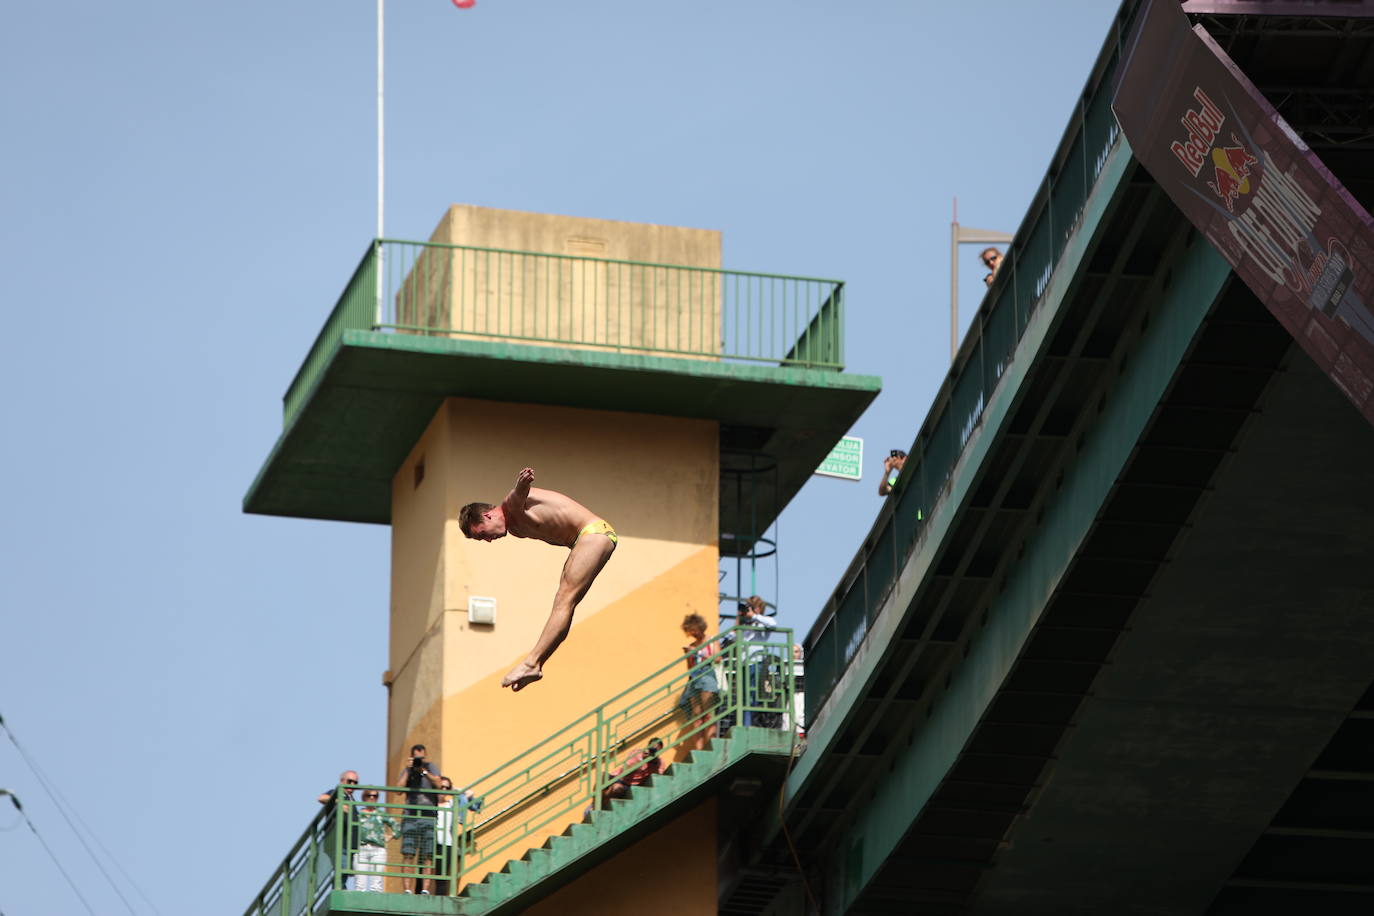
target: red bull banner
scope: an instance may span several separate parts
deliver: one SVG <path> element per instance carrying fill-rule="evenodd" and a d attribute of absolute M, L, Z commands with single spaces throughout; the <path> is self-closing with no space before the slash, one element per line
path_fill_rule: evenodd
<path fill-rule="evenodd" d="M 1333 17 L 1348 18 L 1374 15 L 1374 4 L 1367 0 L 1184 0 L 1182 5 L 1185 12 L 1200 14 L 1289 16 L 1298 17 Z"/>
<path fill-rule="evenodd" d="M 1178 0 L 1145 0 L 1124 54 L 1112 107 L 1134 154 L 1172 200 L 1369 421 L 1374 422 L 1374 225 L 1374 221 L 1199 25 L 1192 28 Z"/>

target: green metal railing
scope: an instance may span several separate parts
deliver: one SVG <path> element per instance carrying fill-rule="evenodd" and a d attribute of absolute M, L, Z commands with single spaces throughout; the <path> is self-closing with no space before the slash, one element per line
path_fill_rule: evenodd
<path fill-rule="evenodd" d="M 838 370 L 843 368 L 843 282 L 834 280 L 466 246 L 384 239 L 372 241 L 283 399 L 288 424 L 325 367 L 345 329 L 518 342 L 690 358 L 789 365 Z"/>
<path fill-rule="evenodd" d="M 431 793 L 449 804 L 438 806 L 407 803 L 403 787 L 339 785 L 333 809 L 316 816 L 246 911 L 244 916 L 300 916 L 315 912 L 330 892 L 356 886 L 355 878 L 447 880 L 449 895 L 560 833 L 570 824 L 583 822 L 607 802 L 610 789 L 648 759 L 641 756 L 651 737 L 664 742 L 658 756 L 666 760 L 676 748 L 693 748 L 738 725 L 786 730 L 796 730 L 793 643 L 791 630 L 736 627 L 706 642 L 716 652 L 709 662 L 695 663 L 691 656 L 674 659 L 617 695 L 492 771 L 451 792 Z M 377 791 L 382 798 L 375 804 L 383 817 L 392 819 L 382 862 L 360 870 L 352 849 L 367 802 L 347 796 L 349 792 Z M 430 872 L 402 860 L 399 837 L 409 819 L 420 818 L 445 830 Z M 692 706 L 686 694 L 691 680 L 709 672 L 719 687 L 714 695 Z"/>
<path fill-rule="evenodd" d="M 1119 15 L 1077 105 L 1048 171 L 967 334 L 955 364 L 916 437 L 896 487 L 881 510 L 878 519 L 805 640 L 808 669 L 805 709 L 815 717 L 853 658 L 934 513 L 939 512 L 952 473 L 1046 291 L 1070 238 L 1078 231 L 1088 201 L 1119 138 L 1119 129 L 1110 108 L 1113 81 L 1123 37 L 1129 32 L 1129 10 Z"/>

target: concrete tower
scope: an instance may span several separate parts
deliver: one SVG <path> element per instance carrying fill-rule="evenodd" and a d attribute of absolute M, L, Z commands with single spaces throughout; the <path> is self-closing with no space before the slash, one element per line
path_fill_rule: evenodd
<path fill-rule="evenodd" d="M 721 552 L 747 551 L 879 390 L 877 379 L 841 372 L 842 285 L 836 282 L 722 271 L 719 232 L 453 205 L 427 243 L 373 242 L 285 396 L 284 430 L 244 500 L 247 512 L 391 525 L 392 545 L 387 747 L 388 775 L 399 773 L 411 743 L 424 743 L 458 785 L 486 773 L 679 654 L 682 617 L 694 612 L 717 624 Z M 535 485 L 564 492 L 610 521 L 620 534 L 620 546 L 577 611 L 571 635 L 545 667 L 545 679 L 518 694 L 498 688 L 499 678 L 523 656 L 543 627 L 567 552 L 533 540 L 470 541 L 459 530 L 456 513 L 468 501 L 500 502 L 524 465 L 536 469 Z M 664 830 L 686 830 L 696 855 L 683 863 L 682 885 L 714 903 L 714 808 L 707 804 Z M 740 483 L 740 461 L 770 468 Z"/>

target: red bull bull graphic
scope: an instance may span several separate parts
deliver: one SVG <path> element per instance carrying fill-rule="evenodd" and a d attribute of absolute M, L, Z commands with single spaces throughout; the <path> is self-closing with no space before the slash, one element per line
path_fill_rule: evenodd
<path fill-rule="evenodd" d="M 1121 66 L 1113 108 L 1134 153 L 1176 205 L 1230 263 L 1238 275 L 1370 421 L 1374 422 L 1374 283 L 1374 221 L 1201 27 L 1191 27 L 1177 0 L 1145 0 Z"/>
<path fill-rule="evenodd" d="M 1207 182 L 1207 186 L 1224 201 L 1228 212 L 1234 212 L 1234 203 L 1241 195 L 1250 193 L 1251 189 L 1250 177 L 1252 168 L 1258 161 L 1241 143 L 1233 133 L 1232 140 L 1236 145 L 1229 147 L 1214 147 L 1211 151 L 1211 159 L 1214 164 L 1214 180 Z"/>

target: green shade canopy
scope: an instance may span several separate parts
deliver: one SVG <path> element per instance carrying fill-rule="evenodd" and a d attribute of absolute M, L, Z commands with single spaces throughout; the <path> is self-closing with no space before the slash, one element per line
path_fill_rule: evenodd
<path fill-rule="evenodd" d="M 244 510 L 250 513 L 388 524 L 391 479 L 446 397 L 455 396 L 512 402 L 568 406 L 715 420 L 721 424 L 721 526 L 742 547 L 767 528 L 881 389 L 880 378 L 825 370 L 723 362 L 353 330 L 346 330 L 294 419 L 283 431 L 245 497 Z M 728 468 L 751 462 L 778 466 L 776 472 L 751 476 L 753 487 L 737 487 Z M 732 530 L 733 519 L 750 519 L 749 530 Z"/>

